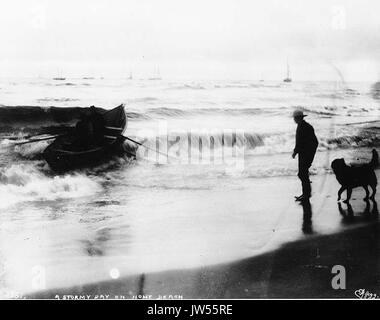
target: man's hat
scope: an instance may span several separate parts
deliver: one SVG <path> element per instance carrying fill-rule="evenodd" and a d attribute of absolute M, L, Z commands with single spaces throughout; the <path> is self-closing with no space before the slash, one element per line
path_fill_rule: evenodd
<path fill-rule="evenodd" d="M 295 118 L 302 117 L 302 118 L 307 116 L 308 115 L 304 115 L 302 110 L 295 110 L 293 113 L 293 118 Z"/>

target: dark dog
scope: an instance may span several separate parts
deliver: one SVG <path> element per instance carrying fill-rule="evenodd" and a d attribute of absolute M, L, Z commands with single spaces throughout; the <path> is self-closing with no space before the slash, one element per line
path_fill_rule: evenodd
<path fill-rule="evenodd" d="M 363 187 L 366 193 L 364 200 L 374 199 L 376 193 L 377 179 L 374 170 L 379 164 L 379 157 L 377 152 L 374 148 L 372 151 L 372 159 L 369 163 L 361 165 L 348 166 L 345 162 L 343 158 L 333 160 L 331 166 L 334 173 L 338 182 L 342 185 L 338 192 L 338 202 L 341 198 L 341 195 L 344 190 L 347 190 L 347 198 L 344 202 L 349 202 L 353 188 L 359 187 Z M 372 194 L 369 198 L 369 192 L 368 186 L 371 186 L 372 190 Z"/>

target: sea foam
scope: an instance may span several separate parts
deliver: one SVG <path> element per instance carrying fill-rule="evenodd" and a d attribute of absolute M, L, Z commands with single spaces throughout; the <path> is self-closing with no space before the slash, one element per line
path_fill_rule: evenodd
<path fill-rule="evenodd" d="M 74 174 L 69 174 L 62 176 L 48 176 L 40 170 L 32 163 L 28 164 L 15 164 L 0 170 L 0 192 L 2 195 L 2 200 L 0 206 L 2 208 L 24 201 L 39 201 L 63 199 L 75 198 L 89 196 L 101 190 L 100 184 L 88 176 L 82 175 L 78 173 Z"/>

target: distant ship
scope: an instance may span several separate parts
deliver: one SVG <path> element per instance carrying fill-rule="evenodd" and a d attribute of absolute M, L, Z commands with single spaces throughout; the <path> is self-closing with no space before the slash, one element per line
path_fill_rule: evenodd
<path fill-rule="evenodd" d="M 133 80 L 133 75 L 131 70 L 129 74 L 128 80 Z"/>
<path fill-rule="evenodd" d="M 287 82 L 288 83 L 292 82 L 292 79 L 290 77 L 290 71 L 289 64 L 287 61 L 287 75 L 285 79 L 284 78 L 283 82 Z"/>
<path fill-rule="evenodd" d="M 150 78 L 148 79 L 151 80 L 162 80 L 160 73 L 159 67 L 156 67 L 154 71 L 154 75 Z"/>
<path fill-rule="evenodd" d="M 58 76 L 53 78 L 53 80 L 63 81 L 67 79 L 66 78 L 62 76 L 62 72 L 58 72 L 59 75 Z"/>

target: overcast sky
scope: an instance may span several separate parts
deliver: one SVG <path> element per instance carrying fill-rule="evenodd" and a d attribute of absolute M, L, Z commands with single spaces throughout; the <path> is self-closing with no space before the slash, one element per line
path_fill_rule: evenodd
<path fill-rule="evenodd" d="M 265 0 L 261 1 L 245 0 L 64 0 L 0 0 L 0 75 L 48 76 L 60 74 L 67 76 L 128 76 L 130 68 L 136 77 L 150 76 L 158 64 L 163 78 L 204 78 L 281 79 L 285 76 L 287 58 L 290 64 L 293 78 L 302 80 L 313 79 L 337 79 L 340 71 L 345 80 L 377 80 L 380 76 L 380 2 L 375 0 L 320 0 L 316 1 L 294 0 Z"/>

